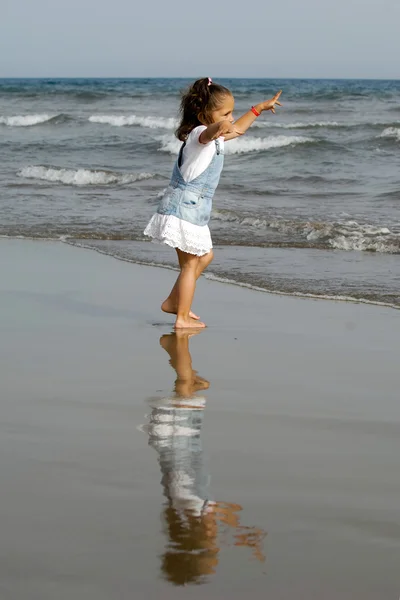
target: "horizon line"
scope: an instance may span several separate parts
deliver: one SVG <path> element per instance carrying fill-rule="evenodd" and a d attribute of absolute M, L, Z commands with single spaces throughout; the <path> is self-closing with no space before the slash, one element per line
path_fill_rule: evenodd
<path fill-rule="evenodd" d="M 130 80 L 146 80 L 150 79 L 181 80 L 191 80 L 195 78 L 194 76 L 103 76 L 58 76 L 54 75 L 44 76 L 0 76 L 0 80 L 47 80 L 51 79 L 64 80 L 73 80 L 82 79 L 91 80 L 108 79 L 119 80 L 123 79 Z M 254 76 L 250 77 L 230 76 L 214 76 L 215 79 L 244 80 L 306 80 L 342 81 L 352 80 L 355 81 L 400 81 L 400 77 L 348 77 L 317 77 L 297 76 L 275 77 L 260 77 Z"/>

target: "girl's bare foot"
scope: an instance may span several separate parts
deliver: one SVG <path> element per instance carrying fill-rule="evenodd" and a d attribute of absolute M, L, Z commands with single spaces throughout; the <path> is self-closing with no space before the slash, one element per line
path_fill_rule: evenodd
<path fill-rule="evenodd" d="M 177 319 L 174 326 L 175 329 L 187 329 L 200 328 L 204 328 L 206 327 L 205 323 L 201 322 L 201 321 L 194 319 L 189 316 L 187 319 L 179 318 L 177 318 Z"/>
<path fill-rule="evenodd" d="M 169 300 L 169 298 L 162 303 L 161 308 L 162 311 L 171 314 L 177 314 L 177 308 L 173 306 Z M 198 320 L 201 318 L 191 311 L 189 313 L 189 317 L 193 319 Z"/>

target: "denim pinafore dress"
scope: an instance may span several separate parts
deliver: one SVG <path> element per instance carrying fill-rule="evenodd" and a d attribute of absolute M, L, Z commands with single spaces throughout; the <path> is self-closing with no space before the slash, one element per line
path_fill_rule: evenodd
<path fill-rule="evenodd" d="M 139 429 L 148 434 L 148 444 L 157 451 L 162 474 L 161 482 L 164 490 L 164 494 L 170 501 L 175 510 L 184 513 L 188 511 L 196 516 L 200 516 L 207 508 L 211 500 L 211 495 L 209 487 L 211 478 L 207 466 L 202 447 L 201 435 L 206 399 L 201 396 L 194 396 L 190 398 L 173 397 L 167 398 L 151 399 L 149 403 L 152 408 L 148 423 Z"/>
<path fill-rule="evenodd" d="M 185 182 L 180 169 L 182 162 L 182 156 L 185 143 L 181 147 L 178 158 L 175 164 L 170 182 L 160 201 L 158 209 L 151 219 L 145 230 L 144 234 L 150 237 L 155 241 L 177 248 L 184 252 L 201 256 L 208 253 L 212 248 L 212 243 L 208 224 L 211 214 L 213 197 L 219 182 L 224 160 L 223 146 L 218 138 L 215 142 L 216 151 L 209 165 L 201 174 L 191 181 Z"/>

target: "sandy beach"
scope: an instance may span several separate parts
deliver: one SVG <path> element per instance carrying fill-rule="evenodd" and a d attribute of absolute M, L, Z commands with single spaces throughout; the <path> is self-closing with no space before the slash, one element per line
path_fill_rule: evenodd
<path fill-rule="evenodd" d="M 6 600 L 101 600 L 141 598 L 245 598 L 356 600 L 397 599 L 400 594 L 400 499 L 399 311 L 377 306 L 277 296 L 203 279 L 199 281 L 194 309 L 208 325 L 206 330 L 187 340 L 171 335 L 173 318 L 160 312 L 158 306 L 177 275 L 173 271 L 133 264 L 61 243 L 0 239 L 0 418 L 1 487 L 0 598 Z M 174 388 L 181 363 L 188 368 L 190 358 L 196 374 L 195 406 L 179 405 Z M 190 467 L 201 482 L 189 499 L 176 491 L 176 479 Z M 182 413 L 196 434 L 187 435 L 175 427 Z M 173 432 L 158 428 L 161 416 L 175 419 Z"/>

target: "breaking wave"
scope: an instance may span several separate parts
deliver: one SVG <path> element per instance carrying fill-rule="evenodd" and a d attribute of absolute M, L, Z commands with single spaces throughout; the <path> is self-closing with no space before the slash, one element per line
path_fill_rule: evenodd
<path fill-rule="evenodd" d="M 277 121 L 258 120 L 254 124 L 255 126 L 260 128 L 278 128 L 291 130 L 294 129 L 320 129 L 318 128 L 327 129 L 348 129 L 352 130 L 357 129 L 374 128 L 374 129 L 383 127 L 390 128 L 400 125 L 400 121 L 381 122 L 377 121 L 351 122 L 321 121 L 299 122 L 284 123 Z"/>
<path fill-rule="evenodd" d="M 122 173 L 100 170 L 78 169 L 75 170 L 41 166 L 29 166 L 20 170 L 17 174 L 20 177 L 31 179 L 36 179 L 56 183 L 62 183 L 68 185 L 74 185 L 81 186 L 88 185 L 129 184 L 138 181 L 153 178 L 155 174 L 145 173 L 132 174 L 130 173 Z"/>
<path fill-rule="evenodd" d="M 311 138 L 300 136 L 289 136 L 281 135 L 279 136 L 273 136 L 265 138 L 259 138 L 251 137 L 234 139 L 225 144 L 225 153 L 228 155 L 241 154 L 264 151 L 271 149 L 310 143 L 319 143 Z M 162 145 L 160 151 L 172 154 L 178 154 L 182 142 L 167 135 L 161 138 Z"/>
<path fill-rule="evenodd" d="M 218 221 L 233 223 L 250 228 L 271 230 L 290 237 L 290 241 L 284 243 L 285 246 L 302 247 L 315 247 L 337 249 L 349 251 L 365 251 L 396 254 L 400 252 L 400 232 L 393 231 L 387 227 L 368 224 L 361 224 L 356 221 L 330 222 L 304 221 L 276 218 L 263 218 L 241 215 L 233 211 L 213 210 L 213 218 Z M 274 240 L 270 245 L 279 246 L 279 241 Z"/>
<path fill-rule="evenodd" d="M 258 151 L 263 151 L 271 149 L 302 144 L 312 143 L 316 141 L 311 138 L 299 136 L 289 136 L 282 135 L 278 136 L 265 138 L 254 138 L 250 137 L 246 138 L 238 138 L 230 141 L 226 146 L 226 154 L 239 154 Z"/>
<path fill-rule="evenodd" d="M 128 116 L 118 115 L 91 115 L 88 120 L 93 123 L 105 124 L 117 127 L 130 126 L 140 126 L 154 129 L 156 128 L 173 129 L 177 126 L 177 122 L 174 118 L 170 118 L 147 116 L 146 117 L 133 115 Z"/>
<path fill-rule="evenodd" d="M 20 115 L 5 117 L 0 115 L 0 124 L 12 127 L 24 127 L 37 125 L 45 123 L 51 121 L 60 115 L 38 114 L 34 114 L 32 115 Z"/>
<path fill-rule="evenodd" d="M 400 141 L 400 128 L 392 127 L 385 128 L 379 137 L 384 138 L 391 138 L 397 140 L 395 141 Z"/>
<path fill-rule="evenodd" d="M 340 123 L 331 121 L 309 122 L 282 123 L 277 121 L 255 121 L 254 125 L 257 127 L 277 128 L 288 129 L 294 129 L 335 128 L 347 128 L 351 126 L 351 125 L 344 123 Z"/>

